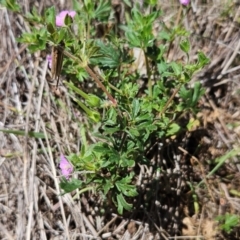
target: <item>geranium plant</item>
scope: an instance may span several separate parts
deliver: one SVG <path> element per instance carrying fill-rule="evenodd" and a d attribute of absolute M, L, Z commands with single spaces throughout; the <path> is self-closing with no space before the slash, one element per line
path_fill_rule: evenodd
<path fill-rule="evenodd" d="M 107 21 L 112 15 L 110 1 L 99 0 L 97 5 L 94 1 L 83 0 L 83 2 L 73 1 L 73 8 L 57 14 L 54 7 L 46 9 L 43 16 L 39 16 L 35 8 L 25 16 L 26 20 L 38 24 L 38 31 L 35 27 L 31 27 L 31 33 L 23 33 L 19 41 L 28 44 L 31 52 L 45 49 L 48 44 L 64 55 L 62 74 L 63 82 L 71 99 L 79 106 L 79 111 L 83 113 L 88 121 L 88 129 L 81 129 L 82 137 L 82 143 L 80 153 L 72 152 L 66 152 L 68 160 L 62 155 L 60 165 L 63 177 L 61 186 L 65 193 L 78 188 L 81 192 L 90 188 L 106 196 L 105 201 L 112 201 L 121 215 L 124 210 L 130 211 L 132 207 L 131 198 L 137 197 L 136 177 L 135 168 L 137 164 L 151 164 L 146 154 L 146 148 L 155 140 L 175 137 L 190 128 L 196 113 L 198 100 L 204 92 L 200 83 L 196 82 L 192 88 L 188 84 L 194 73 L 206 65 L 209 61 L 202 52 L 198 52 L 198 59 L 193 62 L 189 62 L 190 43 L 188 39 L 188 32 L 180 26 L 175 26 L 170 29 L 163 24 L 158 34 L 153 34 L 153 26 L 156 22 L 161 25 L 160 17 L 162 13 L 157 7 L 153 8 L 149 14 L 144 14 L 136 5 L 131 11 L 131 17 L 126 19 L 126 24 L 107 29 Z M 179 49 L 185 53 L 186 59 L 182 62 L 168 61 L 169 48 L 176 39 L 180 42 Z M 137 49 L 143 53 L 145 72 L 147 81 L 140 84 L 139 70 L 132 52 Z M 80 87 L 83 81 L 94 81 L 99 89 L 92 93 L 83 91 Z M 3 3 L 13 11 L 21 11 L 14 0 L 8 0 Z M 99 23 L 106 27 L 106 32 L 96 39 Z M 86 140 L 85 131 L 95 137 L 95 143 Z M 76 173 L 80 171 L 86 173 L 76 178 L 72 176 L 73 168 Z M 184 124 L 180 124 L 182 116 L 186 117 Z"/>

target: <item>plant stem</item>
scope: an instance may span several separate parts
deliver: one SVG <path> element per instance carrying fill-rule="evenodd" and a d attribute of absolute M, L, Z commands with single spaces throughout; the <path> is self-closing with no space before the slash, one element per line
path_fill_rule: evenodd
<path fill-rule="evenodd" d="M 160 113 L 160 115 L 164 113 L 169 105 L 170 103 L 173 99 L 177 93 L 180 89 L 182 85 L 181 83 L 178 88 L 174 90 L 174 91 L 172 95 L 168 101 L 167 102 L 163 109 Z"/>
<path fill-rule="evenodd" d="M 89 74 L 96 82 L 101 89 L 105 92 L 108 97 L 114 104 L 115 105 L 117 105 L 117 102 L 116 101 L 112 96 L 107 90 L 100 80 L 97 78 L 96 74 L 92 71 L 90 67 L 86 66 L 85 69 Z"/>
<path fill-rule="evenodd" d="M 107 90 L 100 80 L 98 78 L 96 74 L 90 67 L 86 65 L 87 66 L 83 66 L 90 76 L 94 79 L 97 84 L 103 91 L 104 92 L 105 92 L 108 97 L 113 103 L 116 107 L 117 103 L 116 101 L 113 97 Z M 69 57 L 79 63 L 82 64 L 81 60 L 78 58 L 74 56 L 63 48 L 64 47 L 59 46 L 58 47 L 63 53 L 65 55 L 68 57 Z"/>

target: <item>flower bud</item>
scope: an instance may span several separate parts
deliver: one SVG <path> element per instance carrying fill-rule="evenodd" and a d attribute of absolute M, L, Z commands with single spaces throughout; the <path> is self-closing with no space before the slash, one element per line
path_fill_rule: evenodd
<path fill-rule="evenodd" d="M 96 111 L 91 111 L 87 113 L 88 117 L 93 121 L 96 123 L 98 123 L 101 119 L 100 113 Z"/>
<path fill-rule="evenodd" d="M 90 94 L 88 94 L 88 97 L 86 99 L 86 103 L 91 107 L 99 107 L 101 103 L 100 97 L 99 99 L 96 95 Z"/>

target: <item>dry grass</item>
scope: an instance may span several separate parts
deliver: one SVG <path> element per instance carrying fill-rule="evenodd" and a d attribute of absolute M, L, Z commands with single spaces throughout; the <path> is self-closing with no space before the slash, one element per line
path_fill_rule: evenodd
<path fill-rule="evenodd" d="M 75 139 L 80 139 L 79 135 L 78 124 L 83 124 L 84 120 L 81 116 L 68 114 L 75 111 L 73 106 L 67 96 L 63 84 L 57 92 L 51 84 L 46 59 L 46 53 L 42 52 L 31 55 L 25 46 L 16 42 L 16 38 L 24 31 L 29 31 L 28 26 L 20 15 L 14 15 L 1 7 L 0 12 L 0 47 L 0 129 L 20 130 L 26 133 L 22 136 L 13 133 L 7 134 L 0 131 L 0 239 L 139 239 L 143 240 L 154 239 L 239 239 L 240 230 L 236 228 L 231 235 L 226 235 L 218 231 L 213 220 L 216 216 L 227 212 L 239 214 L 240 198 L 236 195 L 231 194 L 230 190 L 240 191 L 239 156 L 232 157 L 226 163 L 215 175 L 208 180 L 206 189 L 200 188 L 196 189 L 200 211 L 194 215 L 192 193 L 177 180 L 174 186 L 178 195 L 164 196 L 164 182 L 159 189 L 162 201 L 158 209 L 156 201 L 143 215 L 134 214 L 121 217 L 113 213 L 109 215 L 99 215 L 97 207 L 97 199 L 89 199 L 91 194 L 82 196 L 73 200 L 71 193 L 60 197 L 58 163 L 59 153 L 78 151 L 80 143 Z M 236 4 L 225 1 L 209 1 L 205 4 L 192 0 L 192 11 L 187 12 L 183 23 L 191 33 L 192 50 L 190 58 L 195 60 L 197 50 L 203 50 L 211 59 L 211 64 L 196 75 L 193 81 L 199 79 L 206 86 L 207 91 L 200 104 L 202 109 L 199 115 L 201 126 L 183 138 L 185 142 L 181 146 L 179 151 L 176 155 L 184 164 L 180 166 L 182 173 L 187 172 L 186 176 L 180 176 L 183 182 L 188 180 L 200 182 L 212 168 L 209 161 L 223 155 L 231 149 L 239 147 L 240 128 L 239 73 L 239 21 L 240 7 Z M 175 3 L 170 6 L 168 1 L 161 1 L 168 14 L 162 18 L 169 25 L 172 18 L 179 15 L 180 10 Z M 144 166 L 140 166 L 139 182 L 146 176 L 151 179 L 151 170 Z M 45 138 L 31 138 L 26 134 L 30 131 L 39 132 L 44 132 Z M 182 59 L 182 55 L 173 47 L 169 59 Z M 26 12 L 31 8 L 32 4 L 26 0 L 21 2 Z M 63 9 L 65 5 L 65 1 L 60 1 L 58 8 Z M 40 1 L 39 10 L 43 9 L 47 6 Z M 229 8 L 230 10 L 225 16 L 221 14 Z M 155 214 L 164 211 L 167 215 Z M 180 18 L 176 17 L 176 22 L 181 22 Z M 159 151 L 155 157 L 161 158 Z M 47 5 L 56 5 L 53 1 Z M 175 168 L 169 170 L 172 175 Z M 186 226 L 180 225 L 181 220 Z"/>

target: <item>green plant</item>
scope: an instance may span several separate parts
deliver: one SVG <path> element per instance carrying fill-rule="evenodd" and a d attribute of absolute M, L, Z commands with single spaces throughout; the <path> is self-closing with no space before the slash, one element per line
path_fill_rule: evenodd
<path fill-rule="evenodd" d="M 224 214 L 226 215 L 218 216 L 216 219 L 216 221 L 221 222 L 219 223 L 223 223 L 220 226 L 221 229 L 228 233 L 230 233 L 234 227 L 235 227 L 239 224 L 239 220 L 240 220 L 239 216 L 234 214 Z"/>
<path fill-rule="evenodd" d="M 30 24 L 31 33 L 23 33 L 18 42 L 28 43 L 30 51 L 44 50 L 48 44 L 54 47 L 56 51 L 65 55 L 62 74 L 66 77 L 65 85 L 72 100 L 79 106 L 79 110 L 84 112 L 89 123 L 81 129 L 82 145 L 79 154 L 70 153 L 68 158 L 76 171 L 84 172 L 84 179 L 62 179 L 61 186 L 65 193 L 79 188 L 81 193 L 90 189 L 104 193 L 106 201 L 112 201 L 121 215 L 124 210 L 130 211 L 133 206 L 130 200 L 138 194 L 135 183 L 136 179 L 134 168 L 137 163 L 150 165 L 150 160 L 146 157 L 145 150 L 153 140 L 160 138 L 164 139 L 173 137 L 189 129 L 198 110 L 197 105 L 199 99 L 204 92 L 200 83 L 196 82 L 192 88 L 188 84 L 194 73 L 206 65 L 209 61 L 203 53 L 199 51 L 197 61 L 189 63 L 190 44 L 188 38 L 188 32 L 180 26 L 176 26 L 169 30 L 163 23 L 162 30 L 157 34 L 153 35 L 153 24 L 159 21 L 162 12 L 156 8 L 146 15 L 135 6 L 127 19 L 126 25 L 110 29 L 102 39 L 96 39 L 96 29 L 93 23 L 105 24 L 111 15 L 110 1 L 100 1 L 96 7 L 94 1 L 85 0 L 81 2 L 74 0 L 73 5 L 76 13 L 74 17 L 66 15 L 61 27 L 56 27 L 56 13 L 54 7 L 47 9 L 41 17 L 35 9 L 24 17 Z M 132 52 L 137 48 L 143 53 L 147 77 L 147 83 L 139 84 L 139 74 Z M 168 61 L 167 56 L 175 39 L 181 40 L 179 47 L 186 55 L 186 62 Z M 102 91 L 96 90 L 92 93 L 86 93 L 79 89 L 83 81 L 90 81 L 92 78 Z M 14 11 L 20 12 L 20 9 L 14 0 L 3 1 L 4 5 Z M 96 143 L 92 143 L 86 140 L 86 130 L 96 138 Z M 104 96 L 108 97 L 110 101 L 104 101 Z M 93 125 L 99 127 L 93 132 Z M 100 71 L 93 71 L 94 67 Z M 180 120 L 185 119 L 184 124 Z"/>

